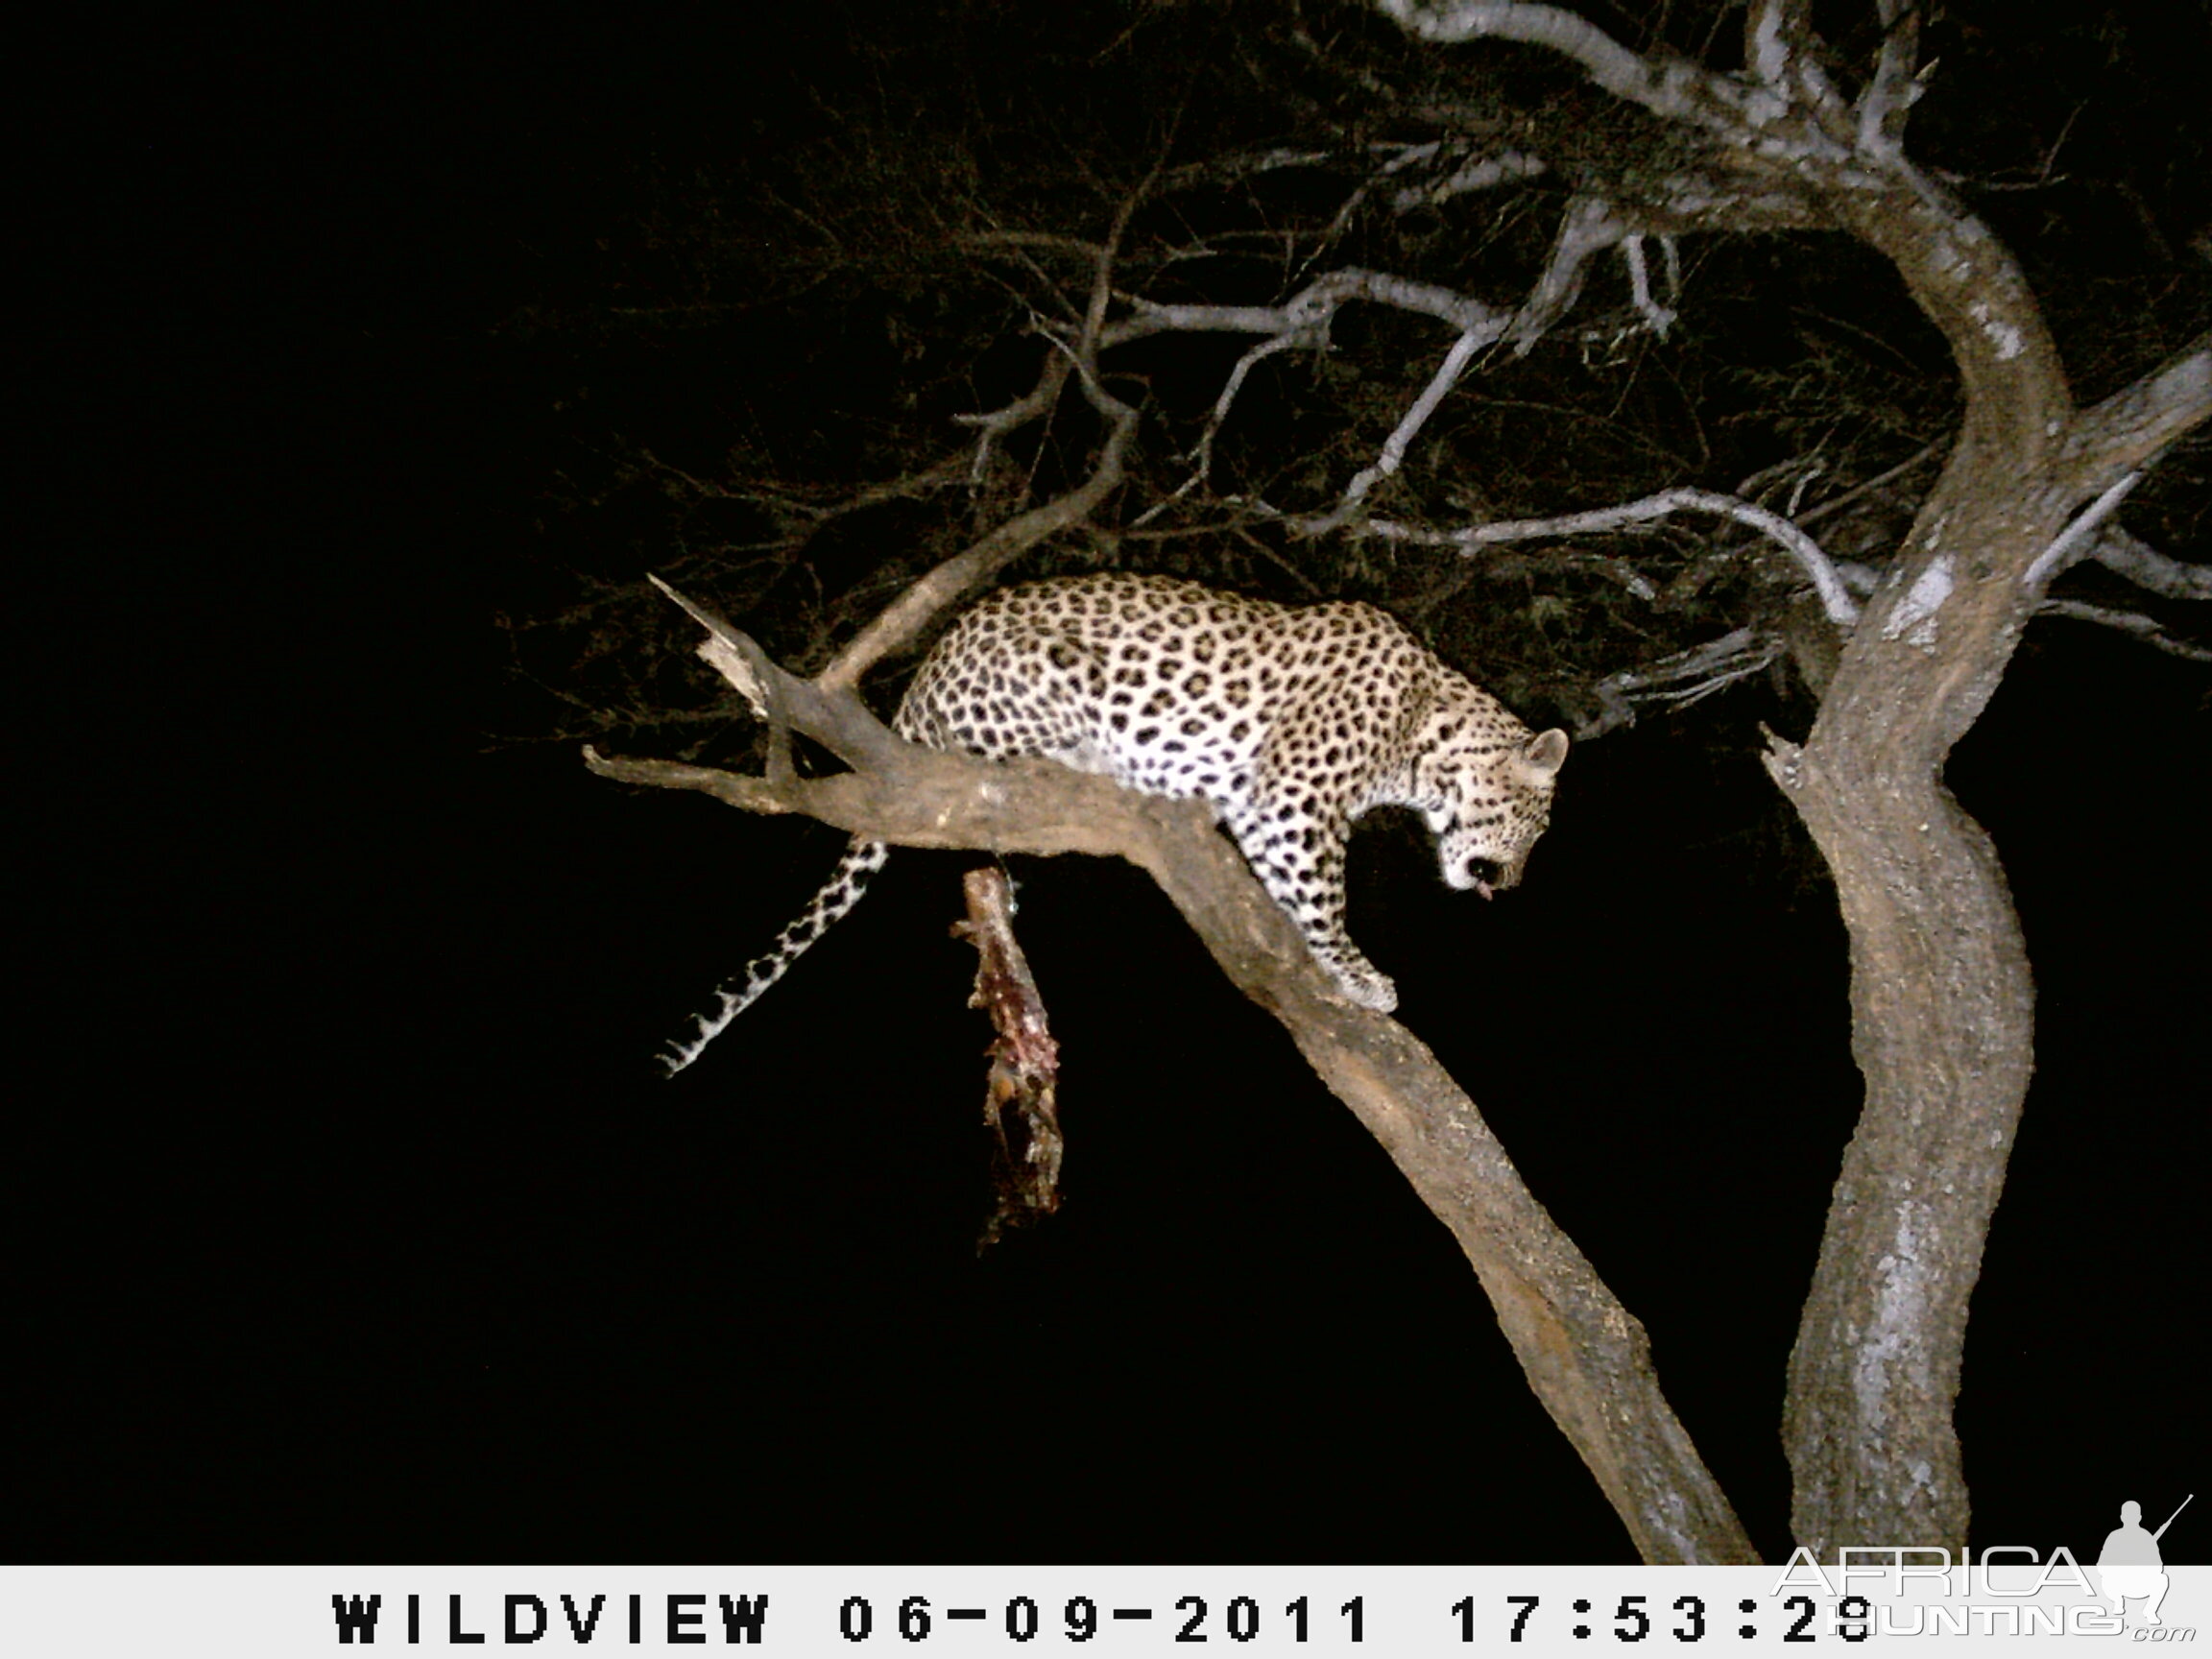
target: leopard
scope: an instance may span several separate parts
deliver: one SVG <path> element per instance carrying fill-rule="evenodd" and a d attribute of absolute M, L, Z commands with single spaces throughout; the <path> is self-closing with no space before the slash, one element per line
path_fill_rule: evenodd
<path fill-rule="evenodd" d="M 1164 575 L 1100 571 L 998 589 L 957 617 L 921 663 L 894 714 L 893 731 L 914 743 L 999 760 L 1039 756 L 1157 797 L 1204 797 L 1272 900 L 1286 911 L 1342 999 L 1386 1014 L 1397 1007 L 1396 985 L 1362 955 L 1346 931 L 1346 845 L 1353 824 L 1381 805 L 1413 808 L 1431 833 L 1444 882 L 1485 898 L 1520 883 L 1532 847 L 1546 829 L 1569 737 L 1558 728 L 1538 733 L 1431 651 L 1389 613 L 1358 600 L 1292 607 Z M 827 882 L 768 950 L 716 991 L 719 1005 L 663 1057 L 671 1072 L 686 1066 L 857 902 L 889 855 L 886 843 L 856 835 Z"/>

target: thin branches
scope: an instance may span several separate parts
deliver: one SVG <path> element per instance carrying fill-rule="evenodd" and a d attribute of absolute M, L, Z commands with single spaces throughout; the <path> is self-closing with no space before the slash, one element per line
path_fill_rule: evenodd
<path fill-rule="evenodd" d="M 825 690 L 851 690 L 874 663 L 916 637 L 935 616 L 1039 541 L 1086 521 L 1122 482 L 1128 450 L 1138 427 L 1138 411 L 1106 390 L 1096 360 L 1112 293 L 1113 263 L 1131 217 L 1150 180 L 1121 203 L 1106 243 L 1099 251 L 1081 332 L 1072 344 L 1055 341 L 1062 368 L 1049 359 L 1037 390 L 1014 407 L 1039 415 L 1052 404 L 1071 371 L 1091 407 L 1106 421 L 1106 431 L 1090 476 L 1054 499 L 1005 521 L 963 552 L 939 564 L 870 621 L 820 676 Z M 999 428 L 986 423 L 980 443 L 988 443 Z"/>
<path fill-rule="evenodd" d="M 1902 134 L 1905 113 L 1921 95 L 1925 83 L 1916 76 L 1920 10 L 1917 0 L 1878 0 L 1878 13 L 1885 32 L 1874 73 L 1857 106 L 1857 148 L 1863 154 L 1902 162 Z"/>
<path fill-rule="evenodd" d="M 1740 628 L 1709 642 L 1636 669 L 1620 672 L 1601 680 L 1593 688 L 1602 712 L 1576 729 L 1575 740 L 1584 742 L 1634 722 L 1638 703 L 1656 703 L 1677 708 L 1689 707 L 1732 684 L 1767 669 L 1782 653 L 1781 642 L 1750 628 Z"/>
<path fill-rule="evenodd" d="M 2095 562 L 2147 590 L 2169 598 L 2194 600 L 2212 600 L 2212 566 L 2185 564 L 2161 553 L 2118 525 L 2106 523 L 2089 556 Z"/>
<path fill-rule="evenodd" d="M 1638 308 L 1649 326 L 1662 334 L 1673 316 L 1650 299 L 1640 241 L 1602 199 L 1576 197 L 1563 215 L 1551 255 L 1524 302 L 1510 314 L 1441 286 L 1368 270 L 1350 269 L 1323 276 L 1278 307 L 1167 305 L 1135 300 L 1132 318 L 1105 334 L 1110 344 L 1165 331 L 1221 330 L 1273 335 L 1242 355 L 1231 371 L 1192 455 L 1196 469 L 1171 499 L 1180 498 L 1209 479 L 1216 438 L 1252 368 L 1270 355 L 1296 346 L 1326 347 L 1330 323 L 1343 303 L 1359 299 L 1453 322 L 1461 331 L 1370 463 L 1347 483 L 1332 515 L 1300 520 L 1302 534 L 1323 535 L 1349 524 L 1373 490 L 1400 470 L 1420 433 L 1483 349 L 1509 336 L 1524 354 L 1572 307 L 1582 287 L 1590 255 L 1627 240 Z M 1137 521 L 1142 524 L 1166 507 L 1164 501 Z"/>
<path fill-rule="evenodd" d="M 1744 524 L 1772 539 L 1796 562 L 1812 583 L 1830 619 L 1845 629 L 1857 624 L 1859 608 L 1835 565 L 1807 533 L 1784 517 L 1735 496 L 1680 487 L 1612 507 L 1544 518 L 1494 522 L 1450 530 L 1427 529 L 1373 517 L 1354 526 L 1358 534 L 1416 545 L 1449 547 L 1467 557 L 1486 546 L 1525 540 L 1603 533 L 1649 522 L 1681 511 L 1712 512 Z M 1316 525 L 1331 524 L 1332 520 L 1311 520 Z"/>
<path fill-rule="evenodd" d="M 1334 511 L 1325 518 L 1310 521 L 1312 534 L 1326 534 L 1347 524 L 1373 487 L 1397 471 L 1415 438 L 1479 349 L 1496 340 L 1503 331 L 1503 320 L 1497 328 L 1470 328 L 1456 340 L 1424 389 L 1388 437 L 1376 460 L 1352 478 Z"/>
<path fill-rule="evenodd" d="M 1178 491 L 1135 520 L 1144 524 L 1168 505 L 1210 480 L 1214 443 L 1251 370 L 1270 355 L 1296 348 L 1326 349 L 1331 323 L 1341 306 L 1354 301 L 1371 301 L 1450 322 L 1462 328 L 1462 341 L 1475 340 L 1465 354 L 1503 336 L 1511 318 L 1477 300 L 1440 286 L 1370 270 L 1349 268 L 1319 276 L 1283 303 L 1273 306 L 1160 304 L 1134 298 L 1131 316 L 1105 331 L 1106 344 L 1116 345 L 1162 332 L 1252 332 L 1270 336 L 1241 355 L 1228 376 L 1190 457 L 1195 469 Z M 1455 368 L 1432 383 L 1429 409 L 1458 375 Z M 1402 421 L 1398 459 L 1427 415 L 1425 408 L 1408 429 Z M 1381 477 L 1396 468 L 1397 459 L 1388 459 Z"/>
<path fill-rule="evenodd" d="M 2065 598 L 2045 598 L 2036 607 L 2037 615 L 2054 615 L 2095 624 L 2121 632 L 2165 653 L 2192 661 L 2212 662 L 2212 650 L 2169 635 L 2158 621 L 2144 614 Z"/>

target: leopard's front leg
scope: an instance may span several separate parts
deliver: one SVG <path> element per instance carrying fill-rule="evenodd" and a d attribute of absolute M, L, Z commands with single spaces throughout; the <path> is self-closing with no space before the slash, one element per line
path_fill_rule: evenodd
<path fill-rule="evenodd" d="M 1351 940 L 1345 926 L 1345 824 L 1307 820 L 1297 805 L 1261 801 L 1245 811 L 1227 814 L 1226 823 L 1264 888 L 1299 927 L 1312 952 L 1349 1001 L 1387 1014 L 1398 1005 L 1394 982 L 1373 966 Z"/>

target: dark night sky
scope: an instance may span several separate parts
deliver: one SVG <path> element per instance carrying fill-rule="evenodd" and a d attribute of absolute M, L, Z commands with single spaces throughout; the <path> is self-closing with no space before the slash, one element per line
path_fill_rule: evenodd
<path fill-rule="evenodd" d="M 902 854 L 864 906 L 680 1082 L 658 1081 L 650 1053 L 801 902 L 836 855 L 833 832 L 600 783 L 565 749 L 486 746 L 508 592 L 541 475 L 527 400 L 486 343 L 541 235 L 590 224 L 611 180 L 646 153 L 737 145 L 790 94 L 770 60 L 805 43 L 482 21 L 311 37 L 236 19 L 186 37 L 69 41 L 52 57 L 31 238 L 60 284 L 19 348 L 35 407 L 33 545 L 56 580 L 28 643 L 33 868 L 32 1077 L 10 1114 L 7 1205 L 32 1224 L 9 1274 L 32 1307 L 17 1350 L 34 1502 L 11 1503 L 12 1558 L 1625 1561 L 1628 1541 L 1524 1384 L 1455 1247 L 1265 1017 L 1235 998 L 1141 876 L 1094 862 L 1023 863 L 1023 928 L 1063 1045 L 1068 1207 L 978 1262 L 982 1022 L 963 1007 L 972 957 L 949 940 L 960 858 Z M 1527 887 L 1490 906 L 1441 889 L 1407 824 L 1387 823 L 1355 848 L 1353 931 L 1403 988 L 1402 1017 L 1467 1085 L 1535 1190 L 1653 1335 L 1664 1385 L 1764 1550 L 1788 1548 L 1781 1376 L 1856 1095 L 1834 898 L 1754 757 L 1758 719 L 1801 733 L 1804 711 L 1755 689 L 1578 752 Z M 2161 1512 L 2201 1480 L 2205 672 L 2074 625 L 2041 623 L 1950 775 L 2007 856 L 2041 987 L 2038 1073 L 1978 1297 L 1960 1412 L 1981 1541 L 2092 1547 L 2124 1496 Z"/>

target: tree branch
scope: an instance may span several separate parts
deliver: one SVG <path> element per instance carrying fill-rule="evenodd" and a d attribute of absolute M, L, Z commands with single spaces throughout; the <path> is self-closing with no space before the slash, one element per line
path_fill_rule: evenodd
<path fill-rule="evenodd" d="M 1380 0 L 1381 9 L 1409 33 L 1436 43 L 1459 43 L 1487 36 L 1548 48 L 1576 61 L 1601 88 L 1662 113 L 1676 113 L 1649 62 L 1580 17 L 1558 7 L 1509 0 L 1446 0 L 1442 4 L 1425 5 L 1419 0 Z"/>
<path fill-rule="evenodd" d="M 1595 718 L 1581 723 L 1575 733 L 1575 741 L 1588 741 L 1635 722 L 1637 703 L 1659 703 L 1677 708 L 1688 707 L 1730 685 L 1767 668 L 1780 654 L 1780 642 L 1750 628 L 1741 628 L 1707 643 L 1641 668 L 1612 674 L 1592 687 L 1602 711 Z"/>
<path fill-rule="evenodd" d="M 1310 1065 L 1381 1142 L 1425 1203 L 1452 1231 L 1476 1271 L 1532 1387 L 1596 1476 L 1647 1562 L 1751 1562 L 1757 1558 L 1743 1530 L 1659 1389 L 1646 1334 L 1529 1192 L 1474 1105 L 1425 1046 L 1388 1017 L 1341 1001 L 1285 910 L 1270 898 L 1201 803 L 1148 796 L 1043 759 L 1001 764 L 902 742 L 872 716 L 849 685 L 809 685 L 786 673 L 709 612 L 710 660 L 755 684 L 749 694 L 784 710 L 794 728 L 852 761 L 854 771 L 827 779 L 773 781 L 662 761 L 610 758 L 587 748 L 585 761 L 597 775 L 631 783 L 701 790 L 749 811 L 807 813 L 861 836 L 904 845 L 1120 855 L 1151 874 L 1240 992 L 1280 1019 Z"/>
<path fill-rule="evenodd" d="M 1512 332 L 1518 353 L 1526 354 L 1575 303 L 1586 278 L 1589 257 L 1628 238 L 1632 228 L 1605 199 L 1585 195 L 1574 199 L 1563 213 L 1551 252 L 1529 295 L 1513 318 Z"/>
<path fill-rule="evenodd" d="M 1746 78 L 1719 74 L 1666 51 L 1641 56 L 1577 15 L 1557 7 L 1516 0 L 1377 0 L 1380 9 L 1413 36 L 1449 45 L 1479 38 L 1503 39 L 1549 49 L 1578 64 L 1600 88 L 1664 117 L 1697 127 L 1730 144 L 1769 156 L 1843 162 L 1852 156 L 1844 110 L 1814 55 L 1806 49 L 1810 32 L 1792 14 L 1800 0 L 1783 0 L 1754 8 L 1747 52 L 1754 72 Z"/>
<path fill-rule="evenodd" d="M 1391 204 L 1398 213 L 1437 205 L 1459 195 L 1496 188 L 1503 184 L 1540 177 L 1550 170 L 1544 159 L 1519 151 L 1508 149 L 1473 156 L 1446 179 L 1402 188 L 1393 195 Z"/>
<path fill-rule="evenodd" d="M 1414 439 L 1471 363 L 1477 351 L 1494 341 L 1503 329 L 1469 329 L 1455 341 L 1429 382 L 1391 433 L 1375 461 L 1356 474 L 1346 488 L 1336 509 L 1325 518 L 1314 521 L 1314 534 L 1325 534 L 1347 523 L 1373 487 L 1398 471 Z"/>
<path fill-rule="evenodd" d="M 1886 255 L 1949 346 L 1961 378 L 1966 411 L 1948 463 L 1837 663 L 1803 748 L 1775 739 L 1767 760 L 1833 870 L 1852 952 L 1853 1049 L 1865 1082 L 1865 1103 L 1838 1182 L 1791 1366 L 1783 1431 L 1793 1476 L 1792 1529 L 1817 1559 L 1871 1536 L 1964 1546 L 1969 1503 L 1953 1418 L 1970 1299 L 2032 1069 L 2033 1000 L 2024 940 L 1992 843 L 1939 784 L 1943 759 L 1989 701 L 2035 597 L 2013 577 L 2085 544 L 2111 501 L 2082 517 L 2069 543 L 2066 517 L 2082 500 L 2107 493 L 2200 415 L 2212 364 L 2185 357 L 2085 419 L 2079 415 L 2036 294 L 1998 235 L 1908 160 L 1894 135 L 1908 94 L 1909 37 L 1895 28 L 1857 111 L 1844 108 L 1817 60 L 1809 0 L 1752 0 L 1744 77 L 1719 76 L 1657 53 L 1641 58 L 1555 8 L 1499 0 L 1377 0 L 1410 31 L 1431 39 L 1516 38 L 1566 55 L 1609 90 L 1707 139 L 1709 176 L 1746 178 L 1753 204 L 1776 197 Z M 1672 171 L 1651 177 L 1618 167 L 1644 221 L 1637 228 L 1751 227 L 1743 196 Z M 1831 567 L 1817 580 L 1832 617 L 1851 604 Z"/>
<path fill-rule="evenodd" d="M 2120 526 L 2107 523 L 2088 557 L 2145 589 L 2173 599 L 2212 600 L 2212 566 L 2183 563 L 2157 551 Z"/>
<path fill-rule="evenodd" d="M 2142 469 L 2180 436 L 2212 416 L 2212 330 L 2205 331 L 2168 359 L 2165 363 L 2077 418 L 2065 447 L 2065 456 L 2081 470 L 2080 488 L 2101 492 L 2108 488 L 2116 475 Z"/>
<path fill-rule="evenodd" d="M 2114 482 L 2093 502 L 2073 518 L 2031 563 L 2020 578 L 2023 586 L 2035 589 L 2090 551 L 2099 527 L 2141 480 L 2141 471 L 2129 471 Z"/>
<path fill-rule="evenodd" d="M 1383 272 L 1352 267 L 1323 274 L 1279 305 L 1165 304 L 1131 296 L 1132 314 L 1101 331 L 1101 349 L 1110 349 L 1162 332 L 1217 331 L 1315 337 L 1343 304 L 1358 300 L 1434 317 L 1464 330 L 1503 323 L 1508 315 L 1454 290 Z"/>
<path fill-rule="evenodd" d="M 819 684 L 828 691 L 851 690 L 874 664 L 919 635 L 937 614 L 1044 539 L 1086 520 L 1122 482 L 1127 452 L 1138 423 L 1138 412 L 1106 391 L 1097 365 L 1111 298 L 1114 265 L 1131 219 L 1161 176 L 1165 156 L 1118 205 L 1104 245 L 1097 249 L 1092 286 L 1078 339 L 1061 348 L 1087 399 L 1108 426 L 1091 477 L 1052 501 L 1010 519 L 969 548 L 933 568 L 868 624 L 822 673 Z M 1048 366 L 1035 393 L 1013 407 L 1024 421 L 1056 399 L 1068 375 Z M 985 444 L 994 430 L 986 417 Z"/>
<path fill-rule="evenodd" d="M 2056 615 L 2096 624 L 2128 634 L 2163 652 L 2192 661 L 2212 661 L 2212 650 L 2170 636 L 2156 620 L 2142 614 L 2063 598 L 2046 598 L 2036 608 L 2037 614 Z"/>
<path fill-rule="evenodd" d="M 1720 514 L 1760 531 L 1781 545 L 1809 576 L 1830 619 L 1845 629 L 1856 625 L 1860 610 L 1836 567 L 1811 537 L 1786 517 L 1737 497 L 1687 487 L 1666 491 L 1622 505 L 1547 518 L 1494 522 L 1449 531 L 1425 529 L 1384 519 L 1369 519 L 1353 526 L 1357 534 L 1416 545 L 1453 547 L 1467 557 L 1482 546 L 1524 540 L 1608 532 L 1687 510 Z M 1293 520 L 1294 526 L 1332 525 L 1332 519 Z"/>
<path fill-rule="evenodd" d="M 1229 374 L 1191 456 L 1195 469 L 1179 490 L 1137 519 L 1141 525 L 1209 478 L 1214 442 L 1252 368 L 1266 357 L 1294 347 L 1325 347 L 1335 311 L 1357 299 L 1440 318 L 1460 327 L 1463 333 L 1425 393 L 1387 442 L 1382 456 L 1349 487 L 1360 494 L 1400 466 L 1407 446 L 1479 348 L 1504 335 L 1512 316 L 1455 291 L 1381 272 L 1352 268 L 1325 275 L 1278 306 L 1163 305 L 1135 298 L 1133 316 L 1102 331 L 1105 345 L 1112 346 L 1166 331 L 1257 332 L 1273 336 L 1243 353 Z"/>
<path fill-rule="evenodd" d="M 1053 500 L 1006 521 L 963 552 L 940 564 L 868 624 L 820 676 L 825 689 L 850 689 L 878 661 L 915 638 L 935 615 L 985 582 L 1015 558 L 1050 536 L 1085 521 L 1122 482 L 1127 452 L 1138 423 L 1138 411 L 1109 394 L 1086 366 L 1078 361 L 1075 368 L 1087 398 L 1107 420 L 1108 430 L 1090 478 Z"/>
<path fill-rule="evenodd" d="M 1349 482 L 1330 518 L 1303 521 L 1303 533 L 1319 535 L 1349 521 L 1374 488 L 1399 470 L 1418 435 L 1480 350 L 1509 334 L 1526 353 L 1576 301 L 1592 254 L 1626 242 L 1634 301 L 1647 325 L 1663 333 L 1673 316 L 1651 298 L 1640 236 L 1603 199 L 1582 195 L 1568 205 L 1544 269 L 1521 307 L 1509 314 L 1449 289 L 1380 272 L 1352 268 L 1323 275 L 1279 305 L 1163 304 L 1130 295 L 1131 315 L 1110 325 L 1104 319 L 1104 279 L 1094 284 L 1081 342 L 1070 354 L 1077 368 L 1100 351 L 1164 332 L 1247 332 L 1271 336 L 1242 354 L 1228 375 L 1191 455 L 1195 469 L 1178 490 L 1136 519 L 1142 525 L 1209 479 L 1215 440 L 1252 369 L 1262 359 L 1296 346 L 1326 346 L 1331 322 L 1341 305 L 1358 299 L 1436 317 L 1462 330 L 1423 391 L 1407 410 L 1374 460 Z M 995 416 L 963 418 L 985 428 L 986 445 L 996 428 L 1032 419 L 1046 392 L 1043 387 Z M 1099 252 L 1101 273 L 1110 254 L 1110 248 Z"/>
<path fill-rule="evenodd" d="M 1878 12 L 1885 31 L 1875 71 L 1858 104 L 1856 147 L 1863 154 L 1903 161 L 1902 141 L 1906 113 L 1918 99 L 1924 84 L 1916 77 L 1920 17 L 1918 0 L 1878 0 Z"/>
<path fill-rule="evenodd" d="M 1042 416 L 1055 406 L 1072 368 L 1072 361 L 1063 352 L 1047 351 L 1037 385 L 1026 395 L 997 410 L 953 416 L 954 422 L 976 429 L 979 435 L 967 471 L 971 485 L 980 485 L 987 475 L 992 452 L 1005 436 Z"/>

